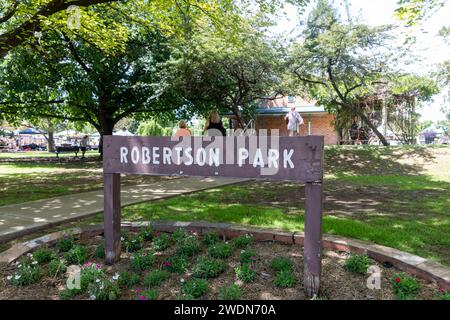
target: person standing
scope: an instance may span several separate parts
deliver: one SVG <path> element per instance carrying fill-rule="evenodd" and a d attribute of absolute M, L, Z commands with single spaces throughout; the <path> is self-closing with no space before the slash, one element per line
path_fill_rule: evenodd
<path fill-rule="evenodd" d="M 192 135 L 191 131 L 187 128 L 187 125 L 185 121 L 184 120 L 180 120 L 182 121 L 179 121 L 179 129 L 175 132 L 174 136 L 177 137 L 192 136 Z"/>
<path fill-rule="evenodd" d="M 86 157 L 85 156 L 85 151 L 86 153 L 89 138 L 88 135 L 86 135 L 81 139 L 80 144 L 80 149 L 82 153 L 82 158 Z"/>
<path fill-rule="evenodd" d="M 299 135 L 299 126 L 303 125 L 304 121 L 300 114 L 297 112 L 295 107 L 292 107 L 289 113 L 285 116 L 285 121 L 286 119 L 288 133 L 290 137 Z"/>
<path fill-rule="evenodd" d="M 207 134 L 209 136 L 218 136 L 223 135 L 221 136 L 226 136 L 226 130 L 223 125 L 220 115 L 217 111 L 212 111 L 209 116 L 206 122 L 205 127 L 203 132 Z"/>

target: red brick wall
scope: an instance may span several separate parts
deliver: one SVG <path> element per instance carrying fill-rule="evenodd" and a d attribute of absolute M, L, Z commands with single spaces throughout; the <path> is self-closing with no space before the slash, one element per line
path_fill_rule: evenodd
<path fill-rule="evenodd" d="M 313 114 L 311 117 L 311 135 L 323 135 L 325 138 L 325 144 L 337 144 L 338 138 L 337 132 L 335 131 L 332 123 L 333 119 L 333 115 L 329 114 Z M 280 136 L 288 136 L 287 127 L 285 121 L 284 116 L 265 116 L 263 121 L 261 116 L 258 116 L 258 119 L 256 129 L 267 129 L 269 134 L 271 129 L 280 129 Z M 308 114 L 302 114 L 303 120 L 304 118 L 305 125 L 301 127 L 301 135 L 308 135 Z"/>

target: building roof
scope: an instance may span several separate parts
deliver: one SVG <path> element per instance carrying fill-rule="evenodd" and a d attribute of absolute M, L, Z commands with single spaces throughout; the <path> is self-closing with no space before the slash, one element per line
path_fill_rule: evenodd
<path fill-rule="evenodd" d="M 278 115 L 282 114 L 282 115 L 286 114 L 290 111 L 291 107 L 286 107 L 282 108 L 260 108 L 256 109 L 257 114 L 268 115 Z M 300 113 L 327 113 L 327 112 L 324 107 L 320 106 L 296 106 L 296 111 Z"/>

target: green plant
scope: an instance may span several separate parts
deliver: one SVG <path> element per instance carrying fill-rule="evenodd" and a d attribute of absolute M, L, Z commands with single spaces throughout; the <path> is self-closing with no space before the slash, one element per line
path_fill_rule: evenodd
<path fill-rule="evenodd" d="M 172 239 L 176 242 L 183 240 L 190 236 L 189 232 L 188 232 L 184 229 L 177 229 L 173 231 L 172 235 Z"/>
<path fill-rule="evenodd" d="M 122 243 L 124 249 L 128 252 L 135 252 L 141 250 L 143 246 L 143 238 L 142 240 L 141 236 L 138 235 L 136 236 L 130 237 L 126 237 L 124 241 Z"/>
<path fill-rule="evenodd" d="M 236 276 L 244 282 L 246 283 L 250 283 L 254 281 L 256 274 L 255 267 L 253 264 L 247 263 L 243 263 L 245 264 L 239 264 L 235 269 Z"/>
<path fill-rule="evenodd" d="M 208 283 L 206 279 L 204 279 L 194 278 L 189 280 L 181 283 L 181 290 L 183 294 L 190 296 L 194 298 L 198 298 L 202 296 L 207 293 L 208 287 Z"/>
<path fill-rule="evenodd" d="M 48 273 L 50 277 L 55 277 L 58 275 L 65 273 L 67 270 L 67 268 L 63 260 L 55 259 L 51 261 L 50 262 L 48 266 Z"/>
<path fill-rule="evenodd" d="M 176 255 L 171 257 L 165 261 L 163 263 L 163 267 L 170 272 L 175 273 L 179 273 L 179 274 L 183 273 L 186 269 L 188 265 L 188 261 L 186 257 L 184 256 L 180 256 Z"/>
<path fill-rule="evenodd" d="M 208 253 L 211 257 L 216 258 L 225 259 L 231 256 L 232 252 L 232 246 L 228 244 L 224 243 L 218 243 L 211 245 L 208 249 Z"/>
<path fill-rule="evenodd" d="M 415 278 L 408 276 L 405 273 L 395 274 L 391 280 L 396 298 L 400 300 L 414 300 L 419 291 L 421 287 L 419 282 Z"/>
<path fill-rule="evenodd" d="M 145 286 L 149 287 L 153 287 L 158 286 L 169 277 L 169 273 L 167 271 L 161 270 L 153 270 L 145 276 L 144 281 Z"/>
<path fill-rule="evenodd" d="M 273 259 L 272 260 L 270 266 L 272 266 L 270 267 L 276 271 L 289 271 L 293 270 L 294 266 L 294 265 L 293 261 L 289 258 L 285 257 L 277 257 Z"/>
<path fill-rule="evenodd" d="M 220 300 L 238 300 L 240 299 L 242 295 L 242 291 L 240 287 L 235 284 L 232 284 L 232 285 L 225 287 L 221 287 L 219 291 L 219 296 L 218 296 Z"/>
<path fill-rule="evenodd" d="M 251 235 L 245 234 L 247 235 L 237 237 L 232 240 L 232 243 L 235 248 L 245 248 L 249 246 L 253 241 L 253 237 Z"/>
<path fill-rule="evenodd" d="M 202 278 L 211 278 L 219 276 L 225 269 L 225 265 L 224 262 L 217 259 L 214 259 L 206 257 L 199 257 L 193 269 L 193 274 L 195 277 Z"/>
<path fill-rule="evenodd" d="M 280 288 L 291 288 L 295 286 L 296 280 L 294 275 L 292 271 L 288 270 L 282 270 L 278 272 L 274 280 L 275 287 L 276 286 Z"/>
<path fill-rule="evenodd" d="M 134 253 L 131 258 L 130 263 L 131 268 L 137 270 L 147 270 L 152 267 L 155 261 L 156 260 L 154 255 L 151 251 L 146 253 L 142 251 L 139 252 L 135 253 Z"/>
<path fill-rule="evenodd" d="M 118 274 L 117 281 L 118 285 L 123 288 L 124 287 L 130 288 L 131 287 L 138 284 L 140 281 L 140 276 L 137 274 L 132 272 L 124 271 L 123 271 Z"/>
<path fill-rule="evenodd" d="M 251 249 L 246 249 L 248 250 L 243 250 L 240 255 L 240 259 L 242 263 L 252 263 L 256 261 L 257 254 L 256 251 Z"/>
<path fill-rule="evenodd" d="M 450 299 L 450 292 L 443 290 L 439 290 L 439 291 L 435 297 L 434 300 L 442 300 L 449 301 Z"/>
<path fill-rule="evenodd" d="M 139 237 L 145 241 L 148 241 L 152 239 L 153 235 L 153 230 L 152 226 L 148 226 L 144 228 L 139 232 Z"/>
<path fill-rule="evenodd" d="M 370 260 L 368 256 L 366 255 L 351 254 L 349 258 L 345 261 L 344 267 L 347 271 L 355 273 L 364 274 L 366 273 L 368 268 L 370 265 Z"/>
<path fill-rule="evenodd" d="M 22 258 L 20 262 L 19 262 L 17 266 L 18 268 L 16 273 L 12 276 L 8 276 L 7 279 L 11 284 L 18 286 L 24 286 L 29 285 L 36 282 L 40 279 L 41 274 L 41 270 L 39 266 L 37 261 L 31 257 Z"/>
<path fill-rule="evenodd" d="M 153 246 L 156 252 L 157 250 L 158 252 L 166 250 L 170 245 L 170 241 L 169 236 L 165 233 L 157 233 L 153 239 Z"/>
<path fill-rule="evenodd" d="M 196 254 L 200 251 L 200 244 L 198 240 L 195 236 L 190 235 L 185 238 L 182 238 L 177 241 L 177 254 L 185 256 L 190 257 Z"/>
<path fill-rule="evenodd" d="M 95 282 L 99 279 L 103 277 L 104 273 L 104 271 L 101 267 L 100 265 L 93 263 L 89 262 L 82 266 L 80 274 L 80 293 L 86 292 L 90 283 Z"/>
<path fill-rule="evenodd" d="M 118 284 L 103 276 L 103 277 L 98 278 L 94 281 L 89 283 L 87 288 L 87 292 L 91 300 L 115 300 L 118 298 L 120 291 Z"/>
<path fill-rule="evenodd" d="M 56 258 L 56 254 L 51 250 L 47 248 L 41 248 L 43 249 L 36 250 L 33 254 L 34 259 L 41 265 L 42 264 L 49 262 L 54 259 Z"/>
<path fill-rule="evenodd" d="M 88 253 L 86 248 L 82 246 L 78 245 L 74 246 L 74 247 L 64 254 L 64 258 L 65 258 L 68 264 L 82 264 L 86 261 L 88 257 Z"/>
<path fill-rule="evenodd" d="M 158 298 L 158 294 L 156 290 L 150 289 L 143 292 L 138 295 L 137 300 L 157 300 Z"/>
<path fill-rule="evenodd" d="M 214 244 L 220 241 L 220 238 L 217 232 L 215 231 L 209 231 L 208 233 L 204 235 L 203 240 L 204 243 L 209 246 L 210 245 Z"/>
<path fill-rule="evenodd" d="M 75 242 L 73 236 L 67 236 L 57 242 L 56 245 L 57 249 L 61 252 L 67 252 L 72 249 L 75 245 Z"/>
<path fill-rule="evenodd" d="M 105 246 L 104 241 L 101 241 L 97 247 L 96 247 L 94 255 L 96 255 L 94 256 L 101 259 L 105 258 Z"/>

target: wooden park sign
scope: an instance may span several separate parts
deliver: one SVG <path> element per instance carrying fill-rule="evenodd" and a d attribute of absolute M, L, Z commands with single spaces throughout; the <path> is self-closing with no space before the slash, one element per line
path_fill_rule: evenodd
<path fill-rule="evenodd" d="M 292 181 L 305 184 L 305 221 L 304 254 L 304 281 L 306 293 L 310 297 L 318 293 L 320 285 L 321 263 L 323 154 L 324 136 L 289 137 L 267 136 L 191 137 L 176 138 L 168 137 L 139 137 L 105 136 L 103 153 L 104 163 L 104 228 L 106 259 L 106 264 L 112 264 L 119 260 L 121 247 L 120 224 L 120 174 L 200 176 L 204 176 Z"/>

